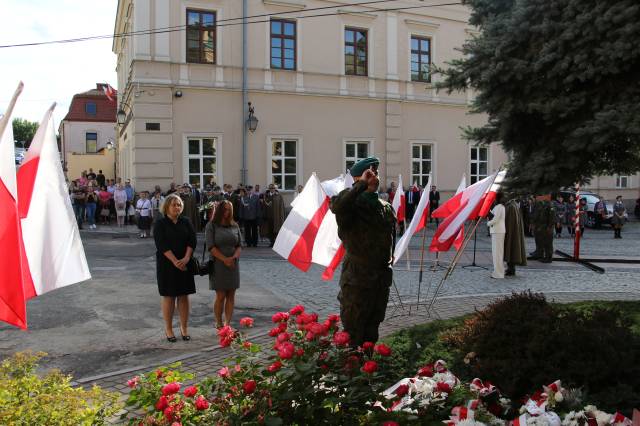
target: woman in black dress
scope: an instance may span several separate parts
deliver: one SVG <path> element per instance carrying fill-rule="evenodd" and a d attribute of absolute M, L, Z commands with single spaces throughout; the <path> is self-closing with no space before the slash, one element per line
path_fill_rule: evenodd
<path fill-rule="evenodd" d="M 157 264 L 157 280 L 159 292 L 162 297 L 162 312 L 165 323 L 165 331 L 168 342 L 173 342 L 177 340 L 174 334 L 172 322 L 176 304 L 176 300 L 180 319 L 180 329 L 183 341 L 190 340 L 188 333 L 188 320 L 190 305 L 188 295 L 195 293 L 195 285 L 193 276 L 187 269 L 187 265 L 196 247 L 196 236 L 195 231 L 189 219 L 182 217 L 183 203 L 178 195 L 172 194 L 166 198 L 162 208 L 163 218 L 156 222 L 154 228 L 154 237 L 157 250 L 156 254 Z"/>

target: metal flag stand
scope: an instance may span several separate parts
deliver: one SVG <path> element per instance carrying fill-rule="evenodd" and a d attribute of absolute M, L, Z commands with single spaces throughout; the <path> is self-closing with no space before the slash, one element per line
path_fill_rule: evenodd
<path fill-rule="evenodd" d="M 474 228 L 473 235 L 474 239 L 473 250 L 473 255 L 472 262 L 471 264 L 462 266 L 463 270 L 469 268 L 473 271 L 480 270 L 478 269 L 488 270 L 488 268 L 483 266 L 479 265 L 476 264 L 476 260 L 477 240 L 477 234 L 476 230 L 477 224 Z M 480 219 L 477 219 L 476 222 L 480 222 Z M 476 269 L 471 269 L 471 268 L 475 268 Z"/>

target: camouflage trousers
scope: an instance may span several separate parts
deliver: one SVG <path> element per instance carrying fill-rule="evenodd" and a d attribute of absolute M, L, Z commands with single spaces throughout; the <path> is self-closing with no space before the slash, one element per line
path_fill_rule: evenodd
<path fill-rule="evenodd" d="M 340 282 L 340 290 L 339 295 L 341 320 L 344 328 L 351 337 L 351 344 L 355 347 L 366 341 L 375 342 L 379 339 L 379 325 L 384 320 L 389 296 L 390 286 L 392 282 L 392 270 L 388 267 L 381 268 L 377 265 L 372 265 L 357 263 L 345 257 Z"/>

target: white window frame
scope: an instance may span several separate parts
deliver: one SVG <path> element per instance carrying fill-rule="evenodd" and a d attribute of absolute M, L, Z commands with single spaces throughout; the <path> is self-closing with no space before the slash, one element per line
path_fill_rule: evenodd
<path fill-rule="evenodd" d="M 367 157 L 374 155 L 375 149 L 375 138 L 363 138 L 358 137 L 354 138 L 342 138 L 342 162 L 340 166 L 340 173 L 346 173 L 346 161 L 355 159 L 355 161 L 361 160 L 357 155 L 357 150 L 356 153 L 356 158 L 348 157 L 347 158 L 346 149 L 348 143 L 366 143 L 368 146 L 368 150 Z"/>
<path fill-rule="evenodd" d="M 480 146 L 470 145 L 468 150 L 469 176 L 469 186 L 489 176 L 491 168 L 491 154 L 490 147 L 486 146 Z M 487 167 L 486 170 L 486 175 L 481 175 L 479 172 L 480 169 L 479 164 L 486 162 Z M 487 155 L 486 161 L 480 160 L 480 149 L 486 149 Z M 471 154 L 474 149 L 478 149 L 476 160 L 472 160 Z M 477 173 L 473 174 L 471 168 L 473 163 L 477 164 Z M 475 177 L 475 181 L 473 180 Z"/>
<path fill-rule="evenodd" d="M 293 192 L 297 189 L 297 186 L 302 184 L 303 169 L 302 164 L 302 160 L 303 138 L 299 135 L 271 135 L 267 136 L 267 149 L 268 151 L 266 156 L 267 162 L 267 186 L 272 183 L 274 183 L 274 176 L 272 168 L 273 152 L 273 142 L 296 141 L 296 154 L 295 158 L 296 162 L 296 181 L 293 189 L 285 189 L 284 186 L 286 173 L 284 171 L 284 160 L 282 167 L 282 187 L 278 187 L 279 191 L 284 193 Z M 275 157 L 285 159 L 294 157 L 286 157 L 283 149 L 283 157 Z"/>
<path fill-rule="evenodd" d="M 183 156 L 183 173 L 182 173 L 184 182 L 190 182 L 189 177 L 192 173 L 189 172 L 189 159 L 200 158 L 200 184 L 201 190 L 204 186 L 202 168 L 202 154 L 199 155 L 189 154 L 189 150 L 188 141 L 191 139 L 214 139 L 215 148 L 216 170 L 214 177 L 216 184 L 221 186 L 223 183 L 221 179 L 223 175 L 222 170 L 221 152 L 222 152 L 222 133 L 189 133 L 183 135 L 183 142 L 182 146 Z M 202 141 L 200 144 L 200 148 L 202 148 Z"/>
<path fill-rule="evenodd" d="M 629 175 L 620 175 L 616 174 L 615 177 L 615 187 L 618 189 L 627 189 L 631 187 L 631 176 Z M 625 184 L 623 187 L 622 182 L 624 178 Z"/>
<path fill-rule="evenodd" d="M 405 184 L 407 188 L 411 187 L 415 181 L 414 176 L 420 176 L 420 178 L 427 175 L 427 183 L 430 175 L 431 179 L 431 185 L 436 185 L 435 173 L 436 161 L 436 144 L 434 141 L 426 140 L 410 140 L 409 163 L 409 175 L 410 181 Z M 416 146 L 429 146 L 431 151 L 431 157 L 429 161 L 431 162 L 431 172 L 427 174 L 422 173 L 422 159 L 420 159 L 420 170 L 421 174 L 417 175 L 413 173 L 413 164 L 414 160 L 413 153 L 413 148 Z M 421 179 L 418 181 L 418 185 L 423 186 Z"/>

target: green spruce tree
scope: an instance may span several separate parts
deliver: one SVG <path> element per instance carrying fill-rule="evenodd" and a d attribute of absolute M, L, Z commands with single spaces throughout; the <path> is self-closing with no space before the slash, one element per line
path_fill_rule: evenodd
<path fill-rule="evenodd" d="M 515 190 L 544 191 L 587 181 L 596 174 L 633 173 L 640 170 L 640 1 L 633 0 L 462 0 L 471 10 L 470 23 L 479 29 L 481 33 L 462 46 L 463 57 L 448 64 L 448 68 L 437 70 L 445 75 L 439 87 L 451 92 L 471 87 L 477 93 L 472 112 L 487 114 L 487 124 L 482 127 L 465 129 L 465 139 L 480 144 L 500 143 L 511 157 L 508 184 Z"/>

